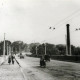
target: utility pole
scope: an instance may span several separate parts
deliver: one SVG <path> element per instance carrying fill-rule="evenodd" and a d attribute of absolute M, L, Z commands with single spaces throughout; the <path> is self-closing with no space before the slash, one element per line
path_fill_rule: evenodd
<path fill-rule="evenodd" d="M 64 55 L 68 55 L 67 44 L 67 36 L 65 35 L 66 47 L 66 54 Z"/>
<path fill-rule="evenodd" d="M 45 56 L 46 54 L 46 42 L 45 44 Z"/>
<path fill-rule="evenodd" d="M 8 45 L 8 41 L 7 43 L 7 56 L 9 53 L 9 51 L 8 48 L 9 50 Z"/>
<path fill-rule="evenodd" d="M 19 44 L 19 53 L 21 53 L 21 46 Z"/>
<path fill-rule="evenodd" d="M 9 47 L 9 56 L 11 53 L 11 44 Z"/>
<path fill-rule="evenodd" d="M 37 55 L 37 45 L 36 47 L 36 57 Z"/>
<path fill-rule="evenodd" d="M 5 32 L 4 34 L 4 42 L 3 51 L 3 55 L 5 58 Z"/>
<path fill-rule="evenodd" d="M 66 44 L 67 48 L 67 54 L 70 55 L 71 55 L 71 50 L 70 39 L 70 35 L 69 26 L 71 25 L 68 24 L 66 25 L 67 29 L 67 46 Z"/>

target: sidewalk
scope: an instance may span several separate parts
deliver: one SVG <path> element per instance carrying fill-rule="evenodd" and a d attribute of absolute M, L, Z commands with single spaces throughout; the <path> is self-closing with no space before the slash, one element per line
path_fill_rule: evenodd
<path fill-rule="evenodd" d="M 0 80 L 24 80 L 23 75 L 21 72 L 19 65 L 16 63 L 16 60 L 14 64 L 15 65 L 11 64 L 9 66 L 8 61 L 7 61 L 2 65 L 0 67 Z"/>
<path fill-rule="evenodd" d="M 0 65 L 2 65 L 8 58 L 8 56 L 5 56 L 5 59 L 2 55 L 2 57 L 0 57 Z"/>

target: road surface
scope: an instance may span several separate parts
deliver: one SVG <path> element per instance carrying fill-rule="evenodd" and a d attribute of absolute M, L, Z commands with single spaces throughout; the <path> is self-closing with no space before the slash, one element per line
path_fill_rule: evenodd
<path fill-rule="evenodd" d="M 39 58 L 27 57 L 23 58 L 25 59 L 17 59 L 20 61 L 22 68 L 22 70 L 24 74 L 27 79 L 28 80 L 80 80 L 80 64 L 78 63 L 66 62 L 62 61 L 52 60 L 51 61 L 46 63 L 47 64 L 46 68 L 41 68 L 39 64 L 39 60 L 41 60 Z"/>

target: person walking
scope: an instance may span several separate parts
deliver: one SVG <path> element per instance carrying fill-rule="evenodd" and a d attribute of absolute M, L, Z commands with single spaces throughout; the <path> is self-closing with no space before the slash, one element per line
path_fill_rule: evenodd
<path fill-rule="evenodd" d="M 12 64 L 14 64 L 14 61 L 15 57 L 12 53 L 11 58 Z"/>
<path fill-rule="evenodd" d="M 44 59 L 44 58 L 43 54 L 40 59 L 40 67 L 46 67 L 46 63 Z"/>
<path fill-rule="evenodd" d="M 8 60 L 9 66 L 11 62 L 11 55 L 9 55 Z"/>

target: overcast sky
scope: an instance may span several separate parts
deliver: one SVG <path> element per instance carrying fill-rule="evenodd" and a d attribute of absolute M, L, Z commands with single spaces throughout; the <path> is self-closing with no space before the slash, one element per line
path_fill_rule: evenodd
<path fill-rule="evenodd" d="M 6 39 L 10 40 L 11 41 L 21 40 L 27 43 L 36 42 L 41 42 L 39 43 L 46 42 L 47 42 L 55 44 L 66 44 L 66 37 L 65 39 L 66 31 L 66 24 L 68 23 L 70 24 L 71 38 L 71 44 L 75 45 L 76 46 L 80 46 L 80 31 L 75 31 L 75 29 L 80 27 L 80 0 L 0 0 L 0 41 L 4 40 L 3 39 L 4 33 L 6 33 Z M 55 26 L 55 30 L 50 30 L 49 28 L 50 26 L 54 28 Z"/>

